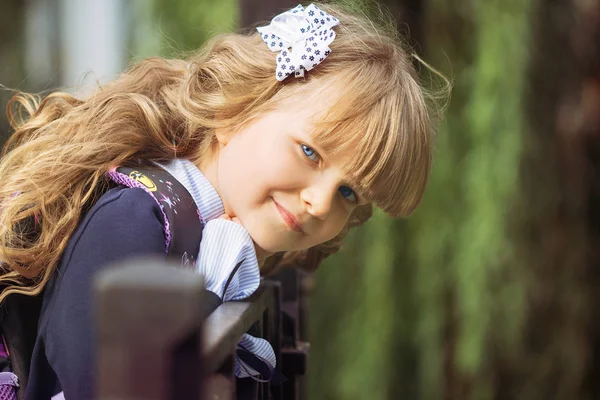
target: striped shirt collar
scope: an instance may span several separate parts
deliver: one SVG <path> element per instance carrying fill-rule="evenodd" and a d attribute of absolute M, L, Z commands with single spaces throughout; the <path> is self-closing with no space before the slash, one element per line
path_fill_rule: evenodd
<path fill-rule="evenodd" d="M 208 179 L 203 174 L 198 167 L 188 160 L 182 159 L 174 159 L 167 163 L 156 163 L 176 178 L 188 191 L 192 196 L 200 212 L 203 224 L 213 219 L 217 218 L 225 213 L 223 204 L 219 195 Z"/>

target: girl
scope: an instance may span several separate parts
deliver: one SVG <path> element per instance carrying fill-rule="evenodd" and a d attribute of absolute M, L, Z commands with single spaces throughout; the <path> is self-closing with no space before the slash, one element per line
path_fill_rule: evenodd
<path fill-rule="evenodd" d="M 31 95 L 17 94 L 9 105 L 9 118 L 15 131 L 7 143 L 0 166 L 0 258 L 4 262 L 1 280 L 6 286 L 0 300 L 14 293 L 44 297 L 26 398 L 44 400 L 62 391 L 67 399 L 91 399 L 93 391 L 93 347 L 90 308 L 91 279 L 96 272 L 117 261 L 134 255 L 165 254 L 164 219 L 161 208 L 144 190 L 110 186 L 113 167 L 139 160 L 164 166 L 189 190 L 197 204 L 204 227 L 196 268 L 208 276 L 208 288 L 225 300 L 247 297 L 258 284 L 259 277 L 283 264 L 315 267 L 324 257 L 337 251 L 349 228 L 365 222 L 373 204 L 396 218 L 410 215 L 421 199 L 430 170 L 432 129 L 424 90 L 420 87 L 412 60 L 393 29 L 375 28 L 373 22 L 340 6 L 321 4 L 297 7 L 274 18 L 270 24 L 250 33 L 219 35 L 188 60 L 149 59 L 141 62 L 84 100 L 63 92 L 53 93 L 41 101 Z M 230 295 L 224 292 L 224 279 L 240 261 L 244 264 L 235 275 Z"/>

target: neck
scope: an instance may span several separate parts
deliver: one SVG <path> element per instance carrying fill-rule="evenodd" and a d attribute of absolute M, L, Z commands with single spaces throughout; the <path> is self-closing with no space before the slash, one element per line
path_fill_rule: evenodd
<path fill-rule="evenodd" d="M 208 180 L 215 189 L 223 201 L 223 199 L 219 189 L 218 180 L 218 156 L 212 155 L 208 155 L 196 163 L 196 165 L 202 173 Z"/>

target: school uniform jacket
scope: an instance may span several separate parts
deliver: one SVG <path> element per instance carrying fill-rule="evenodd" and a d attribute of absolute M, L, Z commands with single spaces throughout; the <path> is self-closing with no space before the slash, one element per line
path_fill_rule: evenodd
<path fill-rule="evenodd" d="M 165 239 L 163 213 L 155 200 L 141 189 L 116 187 L 105 193 L 85 215 L 69 241 L 60 259 L 56 272 L 45 288 L 36 342 L 34 348 L 25 400 L 45 400 L 53 397 L 74 400 L 92 399 L 95 393 L 94 376 L 96 361 L 94 319 L 92 307 L 92 285 L 95 274 L 110 265 L 132 257 L 149 256 L 165 257 Z M 186 160 L 174 160 L 162 166 L 184 185 L 196 202 L 201 215 L 204 228 L 196 267 L 205 277 L 206 287 L 225 301 L 244 299 L 255 291 L 261 280 L 251 238 L 243 227 L 233 222 L 217 218 L 224 213 L 222 201 L 210 183 L 192 163 Z M 266 359 L 275 367 L 275 357 L 271 346 L 264 340 L 245 335 L 240 342 L 244 347 Z M 257 373 L 238 359 L 236 363 L 236 374 L 241 377 Z M 244 261 L 231 280 L 226 293 L 223 293 L 226 281 L 237 263 Z"/>

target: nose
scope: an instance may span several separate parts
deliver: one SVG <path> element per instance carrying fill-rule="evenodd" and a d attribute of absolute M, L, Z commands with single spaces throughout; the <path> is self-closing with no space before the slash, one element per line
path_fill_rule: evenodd
<path fill-rule="evenodd" d="M 327 182 L 323 180 L 308 187 L 301 191 L 301 198 L 304 203 L 309 214 L 318 219 L 325 219 L 330 214 L 337 191 L 339 185 L 335 182 Z"/>

